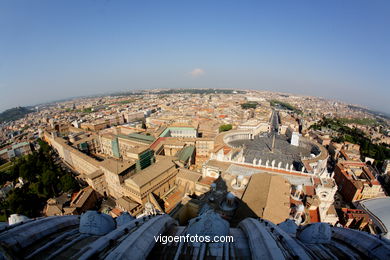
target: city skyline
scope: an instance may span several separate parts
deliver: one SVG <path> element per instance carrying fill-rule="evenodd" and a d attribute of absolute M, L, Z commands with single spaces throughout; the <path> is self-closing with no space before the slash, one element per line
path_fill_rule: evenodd
<path fill-rule="evenodd" d="M 120 91 L 162 88 L 226 88 L 264 90 L 328 98 L 369 107 L 374 110 L 387 113 L 390 109 L 387 101 L 389 80 L 389 19 L 387 15 L 390 5 L 384 1 L 369 3 L 358 1 L 315 3 L 306 2 L 294 3 L 289 2 L 269 3 L 200 2 L 185 4 L 173 1 L 168 3 L 130 3 L 119 1 L 56 2 L 44 1 L 37 3 L 12 1 L 2 3 L 0 25 L 3 35 L 0 51 L 2 58 L 0 65 L 1 111 L 17 106 L 33 105 L 71 97 L 101 94 Z"/>
<path fill-rule="evenodd" d="M 4 0 L 0 5 L 0 259 L 293 259 L 390 259 L 390 39 L 390 2 L 383 0 L 272 1 L 236 0 L 197 1 L 59 0 Z"/>

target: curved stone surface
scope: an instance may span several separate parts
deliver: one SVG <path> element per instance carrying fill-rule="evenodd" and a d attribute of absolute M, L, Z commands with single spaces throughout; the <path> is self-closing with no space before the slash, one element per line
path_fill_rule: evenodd
<path fill-rule="evenodd" d="M 206 258 L 221 259 L 390 259 L 390 240 L 355 230 L 333 227 L 326 224 L 320 223 L 299 227 L 296 236 L 293 222 L 287 221 L 277 225 L 265 220 L 248 218 L 239 223 L 238 227 L 232 228 L 216 212 L 208 211 L 198 217 L 191 220 L 189 226 L 177 226 L 175 221 L 168 215 L 152 215 L 138 219 L 134 219 L 116 227 L 109 232 L 101 235 L 80 233 L 79 224 L 79 216 L 61 216 L 33 219 L 19 225 L 8 226 L 5 230 L 0 231 L 0 258 L 5 259 L 140 259 L 150 258 L 179 259 L 202 259 Z M 233 237 L 233 242 L 174 242 L 162 243 L 154 239 L 160 235 L 184 236 L 195 234 L 227 235 Z M 95 212 L 92 216 L 102 215 Z"/>
<path fill-rule="evenodd" d="M 97 212 L 95 211 L 87 211 L 87 212 L 81 215 L 80 221 L 80 225 L 79 229 L 80 233 L 88 234 L 93 235 L 104 235 L 111 231 L 115 229 L 116 224 L 112 217 L 106 214 Z"/>
<path fill-rule="evenodd" d="M 285 259 L 282 251 L 266 228 L 258 221 L 254 219 L 248 218 L 242 221 L 241 221 L 238 227 L 242 229 L 246 235 L 248 239 L 249 246 L 251 251 L 252 259 Z"/>
<path fill-rule="evenodd" d="M 128 213 L 129 212 L 126 212 L 122 213 L 119 217 L 118 216 L 115 220 L 118 227 L 128 223 L 135 219 L 135 218 Z"/>
<path fill-rule="evenodd" d="M 208 210 L 200 216 L 190 220 L 188 226 L 187 233 L 191 235 L 197 235 L 220 236 L 224 236 L 228 235 L 229 231 L 229 223 L 225 220 L 220 217 L 220 215 L 211 210 Z"/>
<path fill-rule="evenodd" d="M 124 259 L 128 259 L 137 260 L 146 259 L 156 242 L 155 237 L 165 232 L 167 228 L 173 225 L 177 222 L 168 215 L 160 215 L 148 221 L 137 230 L 119 244 L 105 259 L 111 260 Z"/>
<path fill-rule="evenodd" d="M 332 230 L 332 239 L 336 239 L 337 241 L 341 241 L 346 244 L 350 247 L 355 248 L 359 252 L 364 255 L 368 258 L 377 259 L 390 259 L 390 241 L 385 238 L 381 238 L 372 235 L 365 232 L 358 231 L 356 230 L 333 227 Z"/>
<path fill-rule="evenodd" d="M 150 218 L 144 219 L 146 220 L 140 219 L 134 219 L 128 222 L 121 225 L 116 229 L 106 235 L 101 237 L 86 247 L 77 255 L 77 259 L 81 260 L 85 259 L 89 259 L 99 254 L 106 249 L 110 247 L 110 243 L 128 234 L 137 227 L 141 225 Z"/>
<path fill-rule="evenodd" d="M 330 225 L 326 223 L 313 223 L 298 229 L 297 235 L 298 239 L 304 242 L 309 244 L 314 243 L 329 243 L 331 239 L 331 232 Z"/>
<path fill-rule="evenodd" d="M 278 226 L 280 228 L 287 233 L 292 236 L 295 236 L 297 231 L 298 227 L 294 221 L 290 219 L 288 219 L 283 222 L 279 223 Z"/>
<path fill-rule="evenodd" d="M 79 224 L 79 216 L 65 216 L 61 217 L 50 217 L 38 219 L 15 227 L 11 228 L 0 233 L 0 240 L 2 247 L 6 247 L 16 252 L 20 252 L 20 249 L 28 247 L 36 241 L 40 239 L 60 231 L 65 228 L 77 225 Z"/>
<path fill-rule="evenodd" d="M 303 260 L 307 260 L 311 259 L 310 255 L 299 243 L 295 238 L 295 236 L 291 236 L 289 233 L 284 231 L 280 226 L 276 225 L 269 221 L 259 221 L 262 222 L 267 223 L 266 228 L 271 234 L 276 242 L 277 242 L 278 246 L 284 248 L 286 258 L 290 258 L 294 259 L 299 257 L 299 259 Z M 294 224 L 296 229 L 297 226 L 294 221 L 291 220 L 283 223 L 288 223 L 289 231 L 293 231 Z"/>

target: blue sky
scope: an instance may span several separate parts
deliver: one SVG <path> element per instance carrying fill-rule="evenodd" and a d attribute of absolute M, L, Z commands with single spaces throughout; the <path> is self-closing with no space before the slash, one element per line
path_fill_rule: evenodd
<path fill-rule="evenodd" d="M 158 88 L 184 88 L 195 87 L 257 89 L 327 97 L 363 105 L 385 112 L 390 112 L 390 8 L 390 1 L 327 0 L 321 1 L 139 1 L 98 0 L 68 1 L 36 0 L 32 1 L 0 0 L 0 111 L 11 107 L 29 105 L 74 96 L 97 94 L 123 90 Z"/>

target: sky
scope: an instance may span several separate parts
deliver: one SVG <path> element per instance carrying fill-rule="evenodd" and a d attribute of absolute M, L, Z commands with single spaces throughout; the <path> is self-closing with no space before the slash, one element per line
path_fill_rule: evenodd
<path fill-rule="evenodd" d="M 77 96 L 109 93 L 119 91 L 161 88 L 228 88 L 266 90 L 330 98 L 364 106 L 390 114 L 390 0 L 352 0 L 240 1 L 178 1 L 60 0 L 0 0 L 0 111 L 13 107 L 29 105 Z"/>

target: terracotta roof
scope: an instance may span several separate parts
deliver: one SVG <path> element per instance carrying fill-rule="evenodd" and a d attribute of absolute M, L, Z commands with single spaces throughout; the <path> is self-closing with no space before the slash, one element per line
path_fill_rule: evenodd
<path fill-rule="evenodd" d="M 317 178 L 313 178 L 314 184 L 317 185 L 321 184 L 321 180 L 320 179 L 316 177 Z"/>
<path fill-rule="evenodd" d="M 130 211 L 137 207 L 140 204 L 134 201 L 130 198 L 126 196 L 125 196 L 116 200 L 117 205 L 121 206 L 123 208 L 128 211 Z"/>
<path fill-rule="evenodd" d="M 94 191 L 92 188 L 93 187 L 88 186 L 79 192 L 75 198 L 71 201 L 71 206 L 74 207 L 82 207 L 88 198 L 92 195 Z"/>
<path fill-rule="evenodd" d="M 314 209 L 316 210 L 309 210 L 310 222 L 312 223 L 316 222 L 320 222 L 320 218 L 318 210 L 318 208 Z"/>
<path fill-rule="evenodd" d="M 211 177 L 203 177 L 199 182 L 199 183 L 207 185 L 210 185 L 215 182 L 216 179 Z"/>
<path fill-rule="evenodd" d="M 242 202 L 246 204 L 244 208 L 243 204 L 238 210 L 240 215 L 246 217 L 255 214 L 259 217 L 269 220 L 275 223 L 279 223 L 288 218 L 290 211 L 290 185 L 283 177 L 260 173 L 252 176 L 242 198 Z"/>
<path fill-rule="evenodd" d="M 157 138 L 151 145 L 150 148 L 154 150 L 160 143 L 164 141 L 167 137 L 161 137 Z"/>
<path fill-rule="evenodd" d="M 177 178 L 181 178 L 189 180 L 195 182 L 199 181 L 199 179 L 203 176 L 200 173 L 192 171 L 186 169 L 180 168 L 178 174 L 177 173 Z"/>
<path fill-rule="evenodd" d="M 103 161 L 101 164 L 102 167 L 111 172 L 118 174 L 120 174 L 128 169 L 136 163 L 136 161 L 134 160 L 117 160 L 110 158 Z"/>
<path fill-rule="evenodd" d="M 181 201 L 182 197 L 182 192 L 178 190 L 169 195 L 166 199 L 164 204 L 166 213 L 168 213 Z"/>
<path fill-rule="evenodd" d="M 315 190 L 313 186 L 304 186 L 305 188 L 305 194 L 309 196 L 311 196 L 315 195 Z"/>
<path fill-rule="evenodd" d="M 231 151 L 233 150 L 229 147 L 225 146 L 224 148 L 223 146 L 224 154 L 225 155 L 227 154 Z"/>
<path fill-rule="evenodd" d="M 120 216 L 123 211 L 116 207 L 112 209 L 111 212 L 112 214 L 116 216 Z"/>

